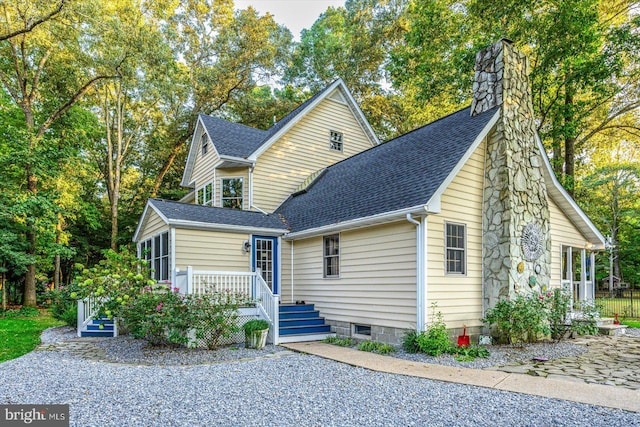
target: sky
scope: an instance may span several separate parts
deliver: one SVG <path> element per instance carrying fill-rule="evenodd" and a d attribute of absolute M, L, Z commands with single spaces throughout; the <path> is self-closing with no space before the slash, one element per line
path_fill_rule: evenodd
<path fill-rule="evenodd" d="M 300 32 L 304 29 L 310 28 L 320 15 L 330 6 L 337 7 L 344 6 L 345 0 L 235 0 L 234 5 L 236 9 L 245 9 L 250 5 L 263 15 L 267 12 L 271 13 L 274 17 L 275 21 L 286 26 L 292 33 L 296 41 L 300 41 Z"/>

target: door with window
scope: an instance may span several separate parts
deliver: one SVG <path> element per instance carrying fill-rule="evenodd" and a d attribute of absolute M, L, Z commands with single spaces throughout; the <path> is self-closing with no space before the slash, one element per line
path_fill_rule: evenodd
<path fill-rule="evenodd" d="M 252 267 L 253 271 L 260 271 L 262 277 L 271 290 L 274 295 L 279 293 L 278 274 L 277 245 L 278 239 L 275 237 L 252 236 Z"/>

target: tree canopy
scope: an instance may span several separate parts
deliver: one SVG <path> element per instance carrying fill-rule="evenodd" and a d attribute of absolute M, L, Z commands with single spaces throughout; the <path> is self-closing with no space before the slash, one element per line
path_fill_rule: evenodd
<path fill-rule="evenodd" d="M 344 7 L 326 9 L 296 43 L 288 29 L 252 8 L 237 10 L 232 0 L 3 0 L 0 7 L 0 268 L 21 291 L 25 304 L 34 306 L 36 283 L 69 281 L 73 263 L 93 264 L 103 250 L 128 245 L 147 197 L 181 198 L 187 190 L 179 186 L 188 146 L 199 113 L 207 113 L 265 130 L 322 87 L 342 77 L 383 141 L 470 104 L 475 52 L 501 38 L 511 39 L 530 59 L 536 123 L 558 177 L 605 234 L 612 235 L 616 250 L 616 274 L 640 285 L 640 224 L 638 200 L 640 137 L 640 5 L 634 0 L 555 0 L 486 2 L 481 0 L 347 0 Z"/>

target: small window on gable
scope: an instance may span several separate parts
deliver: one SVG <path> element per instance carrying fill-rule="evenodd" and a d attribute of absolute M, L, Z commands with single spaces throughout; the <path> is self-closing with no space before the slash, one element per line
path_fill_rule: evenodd
<path fill-rule="evenodd" d="M 201 151 L 202 156 L 206 155 L 208 153 L 209 149 L 209 140 L 206 134 L 203 134 L 201 140 L 201 147 L 202 153 Z"/>
<path fill-rule="evenodd" d="M 466 227 L 462 224 L 458 224 L 446 223 L 446 231 L 445 242 L 446 246 L 445 251 L 446 260 L 445 261 L 447 274 L 466 274 Z"/>
<path fill-rule="evenodd" d="M 225 208 L 243 209 L 243 178 L 239 177 L 237 178 L 223 178 L 221 181 L 221 206 Z"/>
<path fill-rule="evenodd" d="M 330 131 L 330 149 L 336 151 L 338 151 L 342 152 L 343 150 L 343 134 L 340 132 L 334 131 Z"/>
<path fill-rule="evenodd" d="M 323 237 L 323 262 L 324 266 L 323 271 L 325 278 L 335 277 L 339 277 L 339 234 L 328 236 Z"/>

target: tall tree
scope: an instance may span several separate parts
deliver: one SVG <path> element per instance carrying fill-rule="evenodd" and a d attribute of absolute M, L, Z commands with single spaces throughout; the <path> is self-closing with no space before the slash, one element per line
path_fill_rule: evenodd
<path fill-rule="evenodd" d="M 234 12 L 232 1 L 193 0 L 182 3 L 172 14 L 165 13 L 164 25 L 166 37 L 171 45 L 180 70 L 171 93 L 167 94 L 162 107 L 166 113 L 164 121 L 158 130 L 166 136 L 165 142 L 156 152 L 161 160 L 161 167 L 156 170 L 156 176 L 150 192 L 153 197 L 158 193 L 166 175 L 171 172 L 177 158 L 185 155 L 185 146 L 193 132 L 196 119 L 198 113 L 212 114 L 222 109 L 240 93 L 251 93 L 260 81 L 269 81 L 272 76 L 280 75 L 289 55 L 292 36 L 287 29 L 275 23 L 271 15 L 261 16 L 252 8 Z"/>
<path fill-rule="evenodd" d="M 23 170 L 25 184 L 22 197 L 35 201 L 38 195 L 39 177 L 50 165 L 43 161 L 42 155 L 51 149 L 48 131 L 99 81 L 115 77 L 115 64 L 96 55 L 92 48 L 93 42 L 101 37 L 101 32 L 94 24 L 104 17 L 96 16 L 99 10 L 94 2 L 84 2 L 64 9 L 28 32 L 24 32 L 0 42 L 0 81 L 14 104 L 21 109 L 24 132 L 21 142 L 21 151 L 16 154 L 16 161 Z M 26 271 L 23 303 L 28 306 L 36 306 L 36 270 L 35 257 L 38 252 L 39 218 L 35 216 L 37 211 L 25 212 L 25 235 L 27 244 L 26 253 L 30 261 Z M 30 26 L 29 16 L 22 14 L 5 14 L 1 18 L 0 26 L 7 28 L 26 28 Z M 29 11 L 45 6 L 40 2 L 31 2 Z M 48 10 L 32 12 L 41 16 L 47 16 Z"/>

